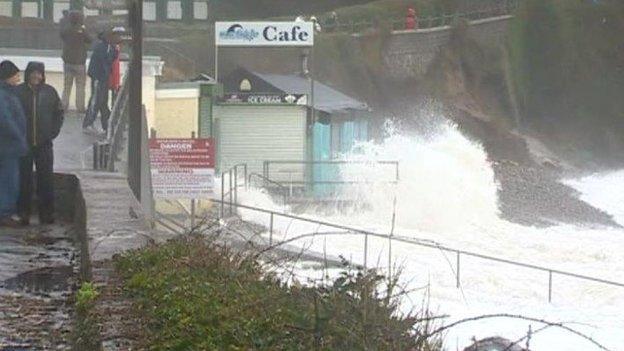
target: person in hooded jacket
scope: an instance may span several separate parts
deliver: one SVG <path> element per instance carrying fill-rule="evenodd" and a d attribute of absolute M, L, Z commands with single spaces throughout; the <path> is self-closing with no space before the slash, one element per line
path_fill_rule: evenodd
<path fill-rule="evenodd" d="M 33 196 L 33 162 L 36 168 L 37 194 L 40 224 L 54 224 L 54 199 L 53 166 L 54 161 L 53 150 L 53 140 L 59 135 L 64 119 L 64 113 L 61 100 L 57 91 L 51 86 L 45 83 L 45 65 L 40 62 L 30 62 L 25 71 L 25 82 L 18 87 L 18 92 L 26 117 L 27 131 L 26 135 L 29 148 L 27 155 L 21 159 L 20 173 L 22 182 L 20 188 L 20 194 L 18 204 L 18 212 L 22 220 L 22 225 L 28 225 L 31 213 L 31 203 Z"/>
<path fill-rule="evenodd" d="M 108 127 L 108 122 L 111 112 L 109 108 L 109 82 L 114 61 L 118 58 L 118 53 L 115 48 L 121 41 L 121 34 L 110 30 L 97 37 L 101 40 L 94 46 L 88 69 L 88 75 L 91 79 L 91 96 L 86 114 L 83 123 L 83 130 L 86 132 L 94 132 L 93 125 L 99 113 L 103 131 L 106 132 Z"/>
<path fill-rule="evenodd" d="M 27 150 L 26 135 L 26 123 L 23 110 L 16 93 L 16 87 L 20 81 L 19 69 L 10 61 L 2 61 L 0 65 L 0 226 L 16 227 L 20 224 L 17 215 L 17 205 L 19 193 L 19 173 L 20 157 L 26 154 Z"/>

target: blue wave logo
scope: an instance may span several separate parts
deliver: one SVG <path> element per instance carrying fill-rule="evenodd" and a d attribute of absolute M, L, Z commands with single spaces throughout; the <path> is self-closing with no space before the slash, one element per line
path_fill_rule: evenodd
<path fill-rule="evenodd" d="M 243 40 L 251 42 L 261 34 L 253 29 L 245 29 L 239 24 L 235 24 L 230 26 L 227 31 L 223 31 L 218 34 L 221 39 L 234 40 Z"/>

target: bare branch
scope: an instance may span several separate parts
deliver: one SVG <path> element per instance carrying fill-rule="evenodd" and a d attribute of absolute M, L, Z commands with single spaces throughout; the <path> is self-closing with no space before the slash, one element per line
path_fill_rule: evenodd
<path fill-rule="evenodd" d="M 611 351 L 591 337 L 584 334 L 565 325 L 561 322 L 551 322 L 541 319 L 523 316 L 522 315 L 504 314 L 491 314 L 489 315 L 483 315 L 460 320 L 439 328 L 428 334 L 426 337 L 430 337 L 434 335 L 455 327 L 458 325 L 478 320 L 496 318 L 508 318 L 525 320 L 545 324 L 552 327 L 556 327 L 565 330 L 582 338 L 587 340 L 602 350 Z"/>

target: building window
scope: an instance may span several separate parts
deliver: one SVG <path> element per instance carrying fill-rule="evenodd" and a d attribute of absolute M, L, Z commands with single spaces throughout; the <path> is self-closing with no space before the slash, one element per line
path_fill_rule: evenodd
<path fill-rule="evenodd" d="M 174 20 L 181 20 L 182 18 L 182 8 L 181 1 L 168 1 L 167 4 L 167 19 Z"/>
<path fill-rule="evenodd" d="M 156 3 L 151 1 L 145 1 L 143 4 L 143 17 L 145 21 L 156 21 L 157 17 Z"/>
<path fill-rule="evenodd" d="M 0 1 L 0 16 L 12 17 L 12 2 L 10 1 Z"/>
<path fill-rule="evenodd" d="M 252 90 L 251 83 L 248 79 L 243 79 L 240 84 L 239 89 L 242 92 L 249 92 Z"/>
<path fill-rule="evenodd" d="M 39 4 L 36 2 L 23 2 L 22 5 L 22 17 L 26 18 L 27 17 L 34 18 L 38 18 L 39 16 Z"/>
<path fill-rule="evenodd" d="M 58 0 L 54 2 L 53 17 L 54 23 L 58 23 L 62 17 L 62 13 L 64 10 L 68 10 L 70 9 L 70 5 L 69 1 L 58 1 Z"/>
<path fill-rule="evenodd" d="M 208 19 L 208 3 L 205 1 L 195 1 L 194 4 L 194 15 L 195 19 L 201 20 L 205 20 Z"/>
<path fill-rule="evenodd" d="M 95 9 L 89 9 L 85 7 L 83 11 L 85 17 L 99 16 L 99 10 Z"/>

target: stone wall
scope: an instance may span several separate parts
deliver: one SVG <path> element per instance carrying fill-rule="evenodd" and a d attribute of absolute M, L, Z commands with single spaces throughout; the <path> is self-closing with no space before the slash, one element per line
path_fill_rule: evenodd
<path fill-rule="evenodd" d="M 384 56 L 384 66 L 385 74 L 393 79 L 402 80 L 410 78 L 418 78 L 424 75 L 440 50 L 449 43 L 452 27 L 446 26 L 437 28 L 409 31 L 395 31 L 391 37 Z M 508 30 L 512 17 L 508 15 L 494 18 L 470 22 L 469 35 L 478 42 L 498 45 L 503 44 L 506 40 Z"/>

